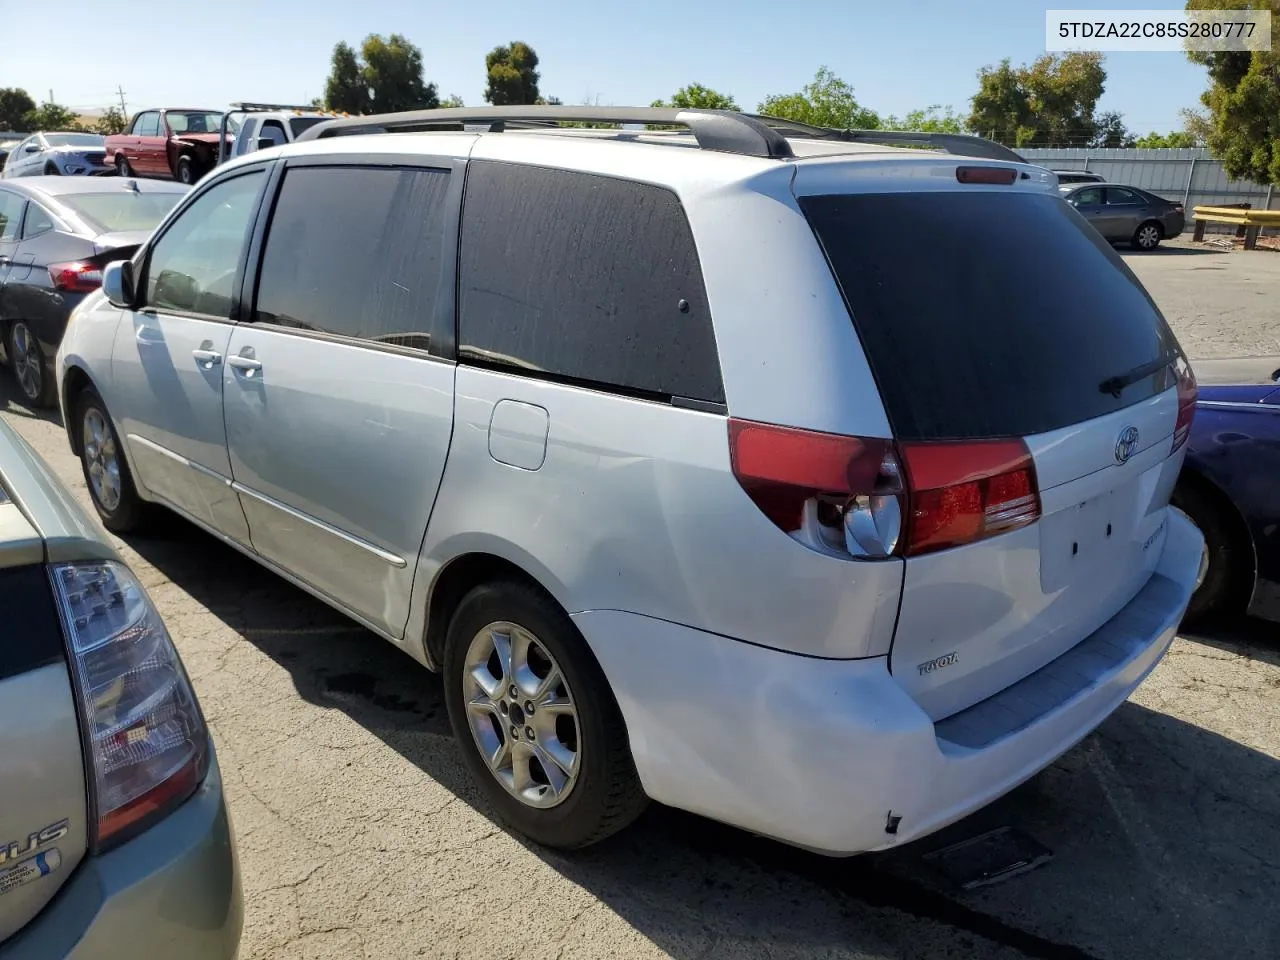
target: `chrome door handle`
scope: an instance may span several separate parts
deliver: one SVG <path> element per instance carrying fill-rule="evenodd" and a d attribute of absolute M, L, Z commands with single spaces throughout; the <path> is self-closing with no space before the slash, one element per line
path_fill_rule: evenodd
<path fill-rule="evenodd" d="M 239 371 L 247 378 L 256 376 L 262 370 L 262 364 L 258 361 L 249 357 L 237 355 L 227 358 L 227 365 Z"/>
<path fill-rule="evenodd" d="M 192 355 L 200 365 L 206 369 L 210 369 L 222 362 L 222 355 L 216 351 L 205 349 L 192 349 Z"/>

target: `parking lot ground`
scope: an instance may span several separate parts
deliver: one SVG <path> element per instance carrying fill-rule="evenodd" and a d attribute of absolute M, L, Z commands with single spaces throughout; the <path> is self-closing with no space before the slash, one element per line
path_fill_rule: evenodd
<path fill-rule="evenodd" d="M 937 836 L 886 854 L 842 860 L 820 858 L 673 810 L 653 807 L 631 830 L 598 847 L 569 856 L 528 846 L 495 825 L 466 776 L 446 719 L 439 680 L 397 650 L 176 517 L 149 536 L 117 541 L 159 606 L 187 665 L 214 733 L 236 828 L 247 902 L 242 958 L 300 958 L 675 958 L 683 960 L 758 958 L 1205 958 L 1276 958 L 1280 949 L 1280 628 L 1249 620 L 1214 636 L 1181 638 L 1145 684 L 1093 735 L 1011 795 Z M 923 853 L 998 825 L 1012 825 L 1053 850 L 1053 860 L 1033 872 L 974 892 L 955 888 L 921 860 Z M 20 406 L 6 370 L 0 373 L 0 410 L 87 505 L 87 491 L 55 414 L 38 415 Z M 1201 255 L 1129 256 L 1180 334 L 1198 328 L 1200 306 L 1173 305 L 1200 290 L 1174 268 L 1216 263 Z M 1268 328 L 1247 335 L 1280 351 L 1280 311 L 1272 309 Z M 1256 257 L 1225 253 L 1230 260 L 1216 287 Z"/>

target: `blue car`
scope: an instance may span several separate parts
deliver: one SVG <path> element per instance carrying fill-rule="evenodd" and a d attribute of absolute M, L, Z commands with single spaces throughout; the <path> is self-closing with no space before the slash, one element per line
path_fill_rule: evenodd
<path fill-rule="evenodd" d="M 1212 385 L 1201 384 L 1188 450 L 1172 501 L 1197 523 L 1206 538 L 1208 563 L 1188 609 L 1188 621 L 1246 612 L 1280 622 L 1280 382 Z"/>

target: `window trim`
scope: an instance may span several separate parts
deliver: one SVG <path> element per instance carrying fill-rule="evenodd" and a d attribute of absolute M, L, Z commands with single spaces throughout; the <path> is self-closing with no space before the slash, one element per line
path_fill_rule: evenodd
<path fill-rule="evenodd" d="M 0 238 L 0 244 L 19 244 L 22 240 L 22 231 L 25 225 L 26 213 L 29 198 L 23 194 L 12 190 L 0 189 L 0 194 L 14 198 L 20 203 L 16 233 L 11 240 Z"/>
<path fill-rule="evenodd" d="M 61 219 L 48 209 L 33 199 L 29 199 L 24 210 L 20 232 L 20 242 L 35 239 L 56 231 L 61 223 Z M 27 235 L 27 224 L 34 209 L 40 210 L 50 221 L 50 226 L 38 233 Z"/>
<path fill-rule="evenodd" d="M 455 364 L 457 360 L 457 277 L 462 195 L 467 160 L 460 157 L 425 154 L 403 156 L 369 153 L 327 153 L 276 159 L 277 169 L 269 186 L 270 194 L 260 199 L 259 213 L 248 247 L 249 267 L 245 272 L 239 303 L 241 315 L 240 323 L 294 336 L 359 347 L 373 351 Z M 316 167 L 360 168 L 373 167 L 448 171 L 450 179 L 444 202 L 445 238 L 441 252 L 442 281 L 437 302 L 433 330 L 439 329 L 442 337 L 428 350 L 387 343 L 326 331 L 308 330 L 254 319 L 267 235 L 288 169 Z"/>
<path fill-rule="evenodd" d="M 721 415 L 728 415 L 727 395 L 724 401 L 707 400 L 541 370 L 464 354 L 461 348 L 461 237 L 463 225 L 460 215 L 457 229 L 458 245 L 456 254 L 454 332 L 457 364 L 540 382 L 556 384 L 636 400 Z M 636 178 L 545 164 L 524 163 L 517 161 L 474 158 L 488 164 L 516 167 L 527 167 L 612 180 L 662 190 L 674 197 L 684 219 L 698 262 L 699 276 L 710 313 L 710 297 L 692 222 L 682 199 L 677 191 L 666 185 Z M 724 371 L 713 317 L 709 317 L 715 351 L 716 375 L 724 392 Z M 465 217 L 465 192 L 461 214 Z M 472 161 L 468 158 L 467 171 L 469 175 Z"/>
<path fill-rule="evenodd" d="M 256 221 L 261 215 L 264 197 L 275 171 L 272 163 L 257 162 L 249 164 L 211 177 L 189 193 L 175 206 L 133 258 L 135 265 L 135 299 L 141 299 L 145 294 L 154 247 L 173 227 L 187 209 L 211 190 L 224 183 L 245 176 L 263 172 L 263 181 L 254 200 L 254 211 L 250 218 L 250 232 L 256 227 Z M 155 316 L 161 315 L 231 324 L 236 323 L 241 310 L 240 300 L 250 243 L 242 247 L 232 285 L 230 317 L 222 317 L 191 311 L 181 311 L 167 308 L 162 310 L 149 305 L 138 303 L 133 308 L 134 312 Z"/>

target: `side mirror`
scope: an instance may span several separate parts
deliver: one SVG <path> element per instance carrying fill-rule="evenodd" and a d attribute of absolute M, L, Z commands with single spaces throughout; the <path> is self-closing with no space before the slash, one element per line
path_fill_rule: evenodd
<path fill-rule="evenodd" d="M 270 149 L 277 145 L 277 143 L 273 138 L 267 137 L 258 137 L 256 141 L 256 149 L 261 150 Z"/>
<path fill-rule="evenodd" d="M 36 153 L 40 151 L 39 145 L 35 143 L 32 143 L 25 146 L 24 151 L 26 153 Z"/>
<path fill-rule="evenodd" d="M 132 273 L 132 263 L 128 261 L 113 261 L 104 268 L 101 288 L 105 296 L 112 305 L 122 309 L 132 309 L 134 302 L 134 287 Z"/>

